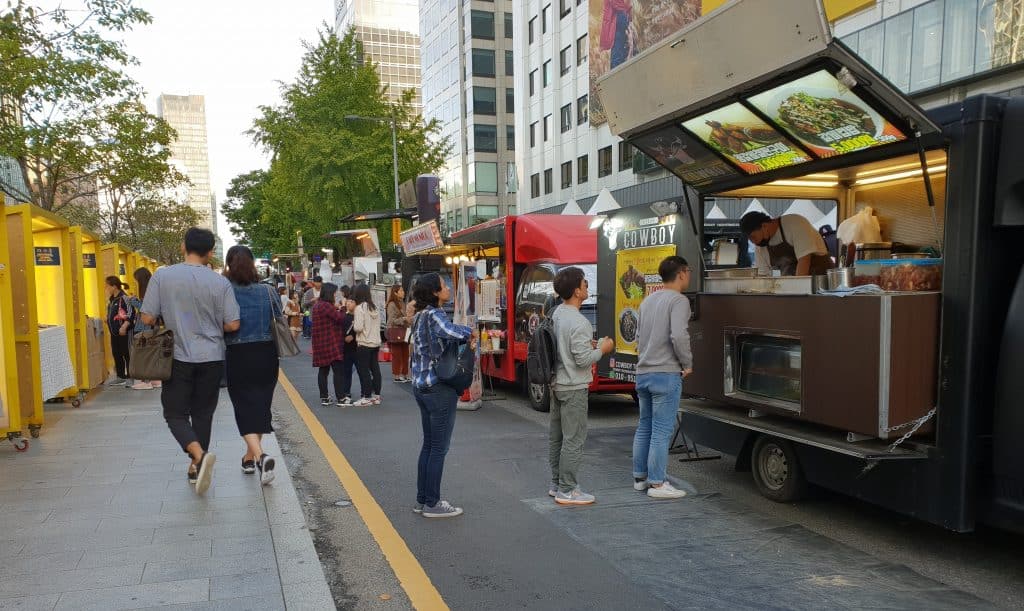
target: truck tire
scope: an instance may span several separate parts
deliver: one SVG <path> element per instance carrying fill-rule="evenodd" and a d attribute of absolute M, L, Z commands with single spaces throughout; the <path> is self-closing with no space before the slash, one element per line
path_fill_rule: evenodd
<path fill-rule="evenodd" d="M 805 494 L 806 482 L 799 463 L 799 459 L 792 444 L 788 441 L 762 434 L 756 441 L 753 447 L 751 458 L 751 469 L 754 481 L 760 493 L 767 498 L 776 502 L 790 502 L 798 500 Z"/>
<path fill-rule="evenodd" d="M 530 404 L 533 409 L 540 412 L 550 412 L 550 386 L 543 384 L 536 384 L 530 383 L 527 379 L 526 386 L 526 391 L 529 398 Z"/>

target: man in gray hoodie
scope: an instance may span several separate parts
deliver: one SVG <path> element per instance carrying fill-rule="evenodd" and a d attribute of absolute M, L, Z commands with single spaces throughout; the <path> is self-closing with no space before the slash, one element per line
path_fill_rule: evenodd
<path fill-rule="evenodd" d="M 558 504 L 579 505 L 594 503 L 595 497 L 578 489 L 577 473 L 581 463 L 587 432 L 587 419 L 589 388 L 592 378 L 592 366 L 604 355 L 612 351 L 614 342 L 606 337 L 594 343 L 592 325 L 580 312 L 580 306 L 588 297 L 588 283 L 582 270 L 577 267 L 567 267 L 559 271 L 553 281 L 553 289 L 564 302 L 551 313 L 558 354 L 550 404 L 549 458 L 552 471 L 552 482 L 548 492 Z"/>
<path fill-rule="evenodd" d="M 637 337 L 639 357 L 637 365 L 636 390 L 639 401 L 639 417 L 633 448 L 634 490 L 645 491 L 649 497 L 659 499 L 673 499 L 685 496 L 685 492 L 675 488 L 666 479 L 667 457 L 681 395 L 683 379 L 692 372 L 692 357 L 688 327 L 691 310 L 688 299 L 682 294 L 690 285 L 690 269 L 686 260 L 677 256 L 669 256 L 661 262 L 658 269 L 664 288 L 646 297 L 641 304 Z"/>

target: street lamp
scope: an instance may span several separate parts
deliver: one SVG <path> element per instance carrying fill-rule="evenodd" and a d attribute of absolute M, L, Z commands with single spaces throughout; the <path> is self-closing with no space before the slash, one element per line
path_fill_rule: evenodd
<path fill-rule="evenodd" d="M 388 117 L 368 117 L 357 115 L 346 115 L 345 120 L 359 120 L 381 122 L 390 123 L 392 135 L 393 153 L 394 195 L 395 207 L 396 211 L 400 209 L 399 184 L 397 150 L 397 122 L 394 116 Z"/>

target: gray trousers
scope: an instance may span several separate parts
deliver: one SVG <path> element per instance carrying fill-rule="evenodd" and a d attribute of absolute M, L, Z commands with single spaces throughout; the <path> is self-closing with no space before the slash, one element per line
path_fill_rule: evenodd
<path fill-rule="evenodd" d="M 552 483 L 558 486 L 562 492 L 570 492 L 577 487 L 577 474 L 582 462 L 584 444 L 587 436 L 587 424 L 589 391 L 585 389 L 578 390 L 555 390 L 551 392 L 550 410 L 549 457 L 552 473 Z"/>

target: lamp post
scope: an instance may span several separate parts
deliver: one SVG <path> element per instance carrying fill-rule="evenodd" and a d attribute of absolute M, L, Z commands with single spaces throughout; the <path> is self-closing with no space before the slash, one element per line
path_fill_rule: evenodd
<path fill-rule="evenodd" d="M 400 209 L 399 184 L 397 150 L 397 123 L 394 116 L 388 117 L 368 117 L 357 115 L 346 115 L 345 120 L 357 120 L 381 122 L 389 123 L 391 127 L 393 151 L 393 167 L 394 201 L 396 210 Z"/>

